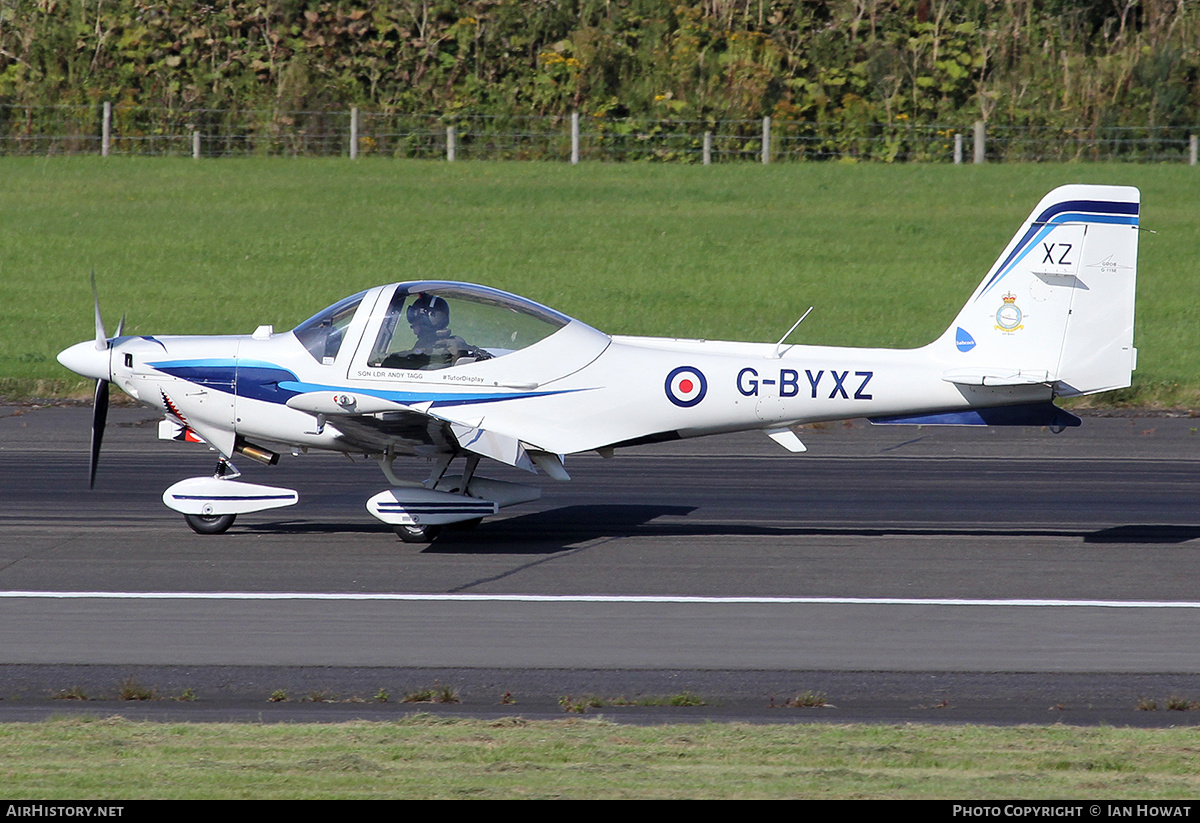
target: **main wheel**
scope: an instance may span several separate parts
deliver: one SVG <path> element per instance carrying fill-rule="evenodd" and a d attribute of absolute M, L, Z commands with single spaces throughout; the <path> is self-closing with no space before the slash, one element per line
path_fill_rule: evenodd
<path fill-rule="evenodd" d="M 412 525 L 395 525 L 394 530 L 400 540 L 407 543 L 422 544 L 430 543 L 434 541 L 442 529 L 442 525 L 428 525 L 424 526 Z"/>
<path fill-rule="evenodd" d="M 216 515 L 199 515 L 185 514 L 184 518 L 189 527 L 196 533 L 208 535 L 223 533 L 228 530 L 236 519 L 236 514 Z"/>

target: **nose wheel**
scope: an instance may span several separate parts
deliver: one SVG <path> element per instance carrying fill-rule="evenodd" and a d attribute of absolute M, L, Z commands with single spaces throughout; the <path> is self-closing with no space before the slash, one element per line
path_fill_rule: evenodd
<path fill-rule="evenodd" d="M 210 535 L 223 533 L 231 527 L 236 518 L 236 514 L 213 515 L 191 514 L 185 514 L 184 518 L 188 526 L 196 533 Z"/>
<path fill-rule="evenodd" d="M 441 531 L 442 527 L 439 523 L 422 526 L 407 524 L 393 526 L 395 532 L 402 542 L 417 544 L 427 544 L 433 542 Z"/>

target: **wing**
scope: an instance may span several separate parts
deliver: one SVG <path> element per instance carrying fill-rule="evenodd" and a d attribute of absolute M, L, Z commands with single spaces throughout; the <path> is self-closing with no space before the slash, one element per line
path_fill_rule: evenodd
<path fill-rule="evenodd" d="M 287 406 L 315 415 L 319 421 L 327 420 L 349 439 L 369 450 L 382 451 L 389 449 L 395 454 L 424 455 L 432 453 L 454 453 L 465 451 L 531 472 L 540 469 L 556 480 L 569 480 L 560 456 L 535 449 L 515 434 L 496 430 L 484 425 L 484 419 L 467 417 L 458 412 L 433 408 L 429 401 L 410 405 L 368 395 L 358 396 L 346 393 L 308 392 L 288 399 Z"/>
<path fill-rule="evenodd" d="M 368 395 L 358 396 L 347 393 L 315 391 L 297 395 L 287 400 L 287 406 L 314 415 L 322 426 L 327 420 L 350 442 L 368 452 L 382 452 L 390 449 L 393 453 L 410 455 L 455 452 L 458 447 L 448 424 L 408 405 Z"/>

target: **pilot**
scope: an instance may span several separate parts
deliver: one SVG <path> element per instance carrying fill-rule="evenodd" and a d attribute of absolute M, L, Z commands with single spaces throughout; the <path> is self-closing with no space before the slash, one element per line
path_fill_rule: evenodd
<path fill-rule="evenodd" d="M 450 308 L 444 298 L 422 292 L 406 311 L 406 318 L 416 338 L 416 343 L 410 351 L 390 355 L 383 363 L 384 367 L 425 369 L 441 367 L 491 358 L 491 354 L 480 348 L 470 345 L 461 337 L 454 335 L 449 328 Z"/>

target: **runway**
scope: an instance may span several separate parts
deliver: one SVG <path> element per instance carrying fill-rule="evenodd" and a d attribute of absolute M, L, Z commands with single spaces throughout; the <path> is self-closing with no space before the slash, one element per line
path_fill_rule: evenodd
<path fill-rule="evenodd" d="M 1194 712 L 1136 711 L 1142 698 L 1200 697 L 1199 519 L 1194 512 L 1199 436 L 1190 419 L 1140 416 L 1087 419 L 1083 427 L 1057 436 L 1036 428 L 974 430 L 871 426 L 861 421 L 804 430 L 808 454 L 791 456 L 761 434 L 729 436 L 568 459 L 572 483 L 545 482 L 544 498 L 424 548 L 401 543 L 362 508 L 366 498 L 386 485 L 376 466 L 323 454 L 287 458 L 275 469 L 239 463 L 248 480 L 296 488 L 302 501 L 294 508 L 244 515 L 226 536 L 196 536 L 160 500 L 161 491 L 179 478 L 208 473 L 214 459 L 201 447 L 159 442 L 148 412 L 113 409 L 95 492 L 86 490 L 88 409 L 7 407 L 0 409 L 0 692 L 0 714 L 65 706 L 45 698 L 61 682 L 110 683 L 121 677 L 197 683 L 209 696 L 182 712 L 265 704 L 266 683 L 310 684 L 320 674 L 334 692 L 367 691 L 374 682 L 453 681 L 463 694 L 487 696 L 487 712 L 513 713 L 494 694 L 523 691 L 523 711 L 557 711 L 555 694 L 707 690 L 712 714 L 778 720 L 777 702 L 790 692 L 821 690 L 839 707 L 818 719 L 1048 720 L 1137 724 L 1191 723 Z"/>

